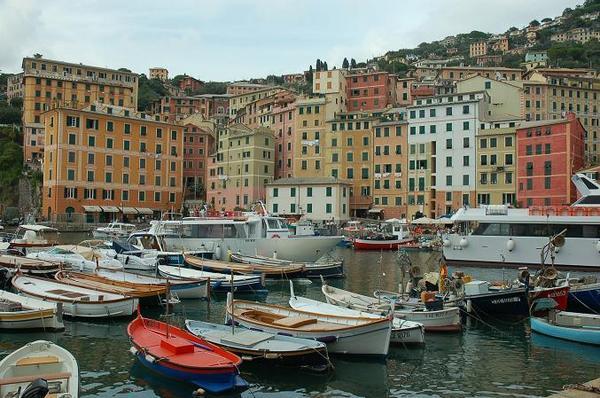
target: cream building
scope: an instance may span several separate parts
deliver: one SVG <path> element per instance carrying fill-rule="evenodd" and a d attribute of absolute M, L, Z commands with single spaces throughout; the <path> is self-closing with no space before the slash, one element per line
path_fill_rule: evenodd
<path fill-rule="evenodd" d="M 486 117 L 493 120 L 510 118 L 515 119 L 522 119 L 524 113 L 523 102 L 523 85 L 522 81 L 516 81 L 498 80 L 478 75 L 474 75 L 456 83 L 456 92 L 460 94 L 478 91 L 485 91 L 489 95 L 490 99 Z"/>
<path fill-rule="evenodd" d="M 168 80 L 168 70 L 165 68 L 159 67 L 149 68 L 149 78 L 152 79 L 158 79 L 164 81 Z"/>
<path fill-rule="evenodd" d="M 349 219 L 349 184 L 343 180 L 339 180 L 333 177 L 313 177 L 311 178 L 287 178 L 279 179 L 267 185 L 267 207 L 269 212 L 281 215 L 301 215 L 306 219 L 316 221 L 328 220 L 343 221 Z"/>

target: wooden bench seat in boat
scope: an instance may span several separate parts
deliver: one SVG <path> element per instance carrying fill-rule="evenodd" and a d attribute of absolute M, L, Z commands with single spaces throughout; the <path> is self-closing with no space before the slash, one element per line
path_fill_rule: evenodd
<path fill-rule="evenodd" d="M 287 317 L 283 318 L 273 321 L 273 325 L 292 328 L 296 328 L 317 323 L 317 318 L 311 318 L 295 316 L 290 316 L 292 317 Z"/>
<path fill-rule="evenodd" d="M 41 356 L 37 357 L 27 357 L 19 359 L 16 363 L 16 366 L 20 366 L 39 365 L 59 363 L 59 358 L 55 356 Z"/>
<path fill-rule="evenodd" d="M 7 385 L 25 383 L 29 383 L 39 378 L 42 378 L 48 381 L 53 380 L 68 379 L 72 376 L 70 372 L 61 372 L 57 373 L 51 373 L 22 376 L 4 378 L 0 379 L 0 385 Z"/>

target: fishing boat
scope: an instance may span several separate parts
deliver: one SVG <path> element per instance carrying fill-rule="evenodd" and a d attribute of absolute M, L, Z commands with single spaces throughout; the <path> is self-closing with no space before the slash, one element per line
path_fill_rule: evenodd
<path fill-rule="evenodd" d="M 265 256 L 271 256 L 276 252 L 279 257 L 298 262 L 310 262 L 315 261 L 335 248 L 338 242 L 342 241 L 342 236 L 294 235 L 289 230 L 285 219 L 268 215 L 261 203 L 259 211 L 244 213 L 239 212 L 217 213 L 210 213 L 205 217 L 184 217 L 180 219 L 152 221 L 150 226 L 149 233 L 154 234 L 163 242 L 163 250 L 181 252 L 205 251 L 213 254 L 213 258 L 220 260 L 226 259 L 226 253 L 255 253 Z"/>
<path fill-rule="evenodd" d="M 37 259 L 47 261 L 64 264 L 76 270 L 92 272 L 97 268 L 117 270 L 123 269 L 123 265 L 117 260 L 113 258 L 109 258 L 96 251 L 91 248 L 77 245 L 57 245 L 43 251 L 27 254 L 27 258 Z"/>
<path fill-rule="evenodd" d="M 88 247 L 106 258 L 110 258 L 118 260 L 126 270 L 155 271 L 156 267 L 158 261 L 156 257 L 144 257 L 140 251 L 124 242 L 106 241 L 104 240 L 95 239 L 91 240 L 86 240 L 79 243 L 79 246 Z"/>
<path fill-rule="evenodd" d="M 265 265 L 280 266 L 293 265 L 291 264 L 303 265 L 305 270 L 305 277 L 310 278 L 318 278 L 322 277 L 327 278 L 334 278 L 343 277 L 344 275 L 343 261 L 339 260 L 331 261 L 323 261 L 304 263 L 295 263 L 289 260 L 274 258 L 257 255 L 250 256 L 239 253 L 235 253 L 231 255 L 231 260 L 235 263 Z"/>
<path fill-rule="evenodd" d="M 79 398 L 79 371 L 77 362 L 73 355 L 65 349 L 51 342 L 43 340 L 38 340 L 29 343 L 9 354 L 0 362 L 0 397 L 5 398 L 35 397 L 70 398 Z"/>
<path fill-rule="evenodd" d="M 292 281 L 290 281 L 290 294 L 289 305 L 294 309 L 315 314 L 330 315 L 336 315 L 350 317 L 380 319 L 385 318 L 378 315 L 367 312 L 354 310 L 333 305 L 328 303 L 297 296 L 295 295 Z M 394 317 L 393 322 L 390 340 L 390 344 L 423 344 L 425 330 L 422 324 Z"/>
<path fill-rule="evenodd" d="M 187 268 L 162 265 L 158 265 L 158 271 L 163 277 L 175 280 L 185 279 L 190 280 L 201 280 L 210 279 L 211 291 L 223 291 L 227 292 L 232 290 L 236 292 L 261 292 L 265 291 L 265 286 L 264 277 L 260 275 L 230 275 Z"/>
<path fill-rule="evenodd" d="M 20 293 L 24 295 L 46 301 L 57 303 L 62 303 L 64 314 L 72 317 L 91 318 L 105 318 L 127 316 L 132 316 L 138 304 L 138 299 L 122 295 L 89 288 L 74 286 L 54 280 L 47 279 L 29 276 L 17 275 L 12 280 L 13 287 Z"/>
<path fill-rule="evenodd" d="M 307 338 L 327 343 L 328 353 L 343 354 L 370 355 L 387 355 L 389 348 L 392 326 L 391 318 L 376 319 L 314 314 L 275 305 L 239 300 L 232 300 L 228 294 L 227 315 L 227 323 L 233 320 L 240 325 L 253 330 L 302 338 Z"/>
<path fill-rule="evenodd" d="M 326 344 L 319 341 L 276 334 L 236 327 L 233 331 L 231 326 L 193 320 L 187 319 L 185 323 L 186 329 L 195 335 L 238 355 L 247 360 L 259 360 L 276 361 L 286 365 L 298 367 L 308 365 L 327 365 L 329 362 Z"/>
<path fill-rule="evenodd" d="M 166 286 L 162 285 L 134 284 L 136 283 L 116 281 L 109 279 L 97 274 L 91 274 L 72 271 L 60 271 L 55 274 L 55 279 L 63 283 L 80 287 L 96 289 L 126 296 L 133 297 L 140 299 L 151 298 L 155 298 L 166 294 Z"/>
<path fill-rule="evenodd" d="M 44 248 L 58 244 L 58 230 L 54 228 L 42 225 L 32 224 L 24 224 L 18 226 L 13 238 L 10 241 L 10 249 L 20 249 L 25 254 L 33 250 Z"/>
<path fill-rule="evenodd" d="M 394 222 L 383 226 L 382 230 L 371 233 L 363 237 L 357 237 L 353 238 L 353 246 L 355 250 L 397 250 L 401 245 L 409 243 L 413 241 L 407 226 L 406 223 L 398 222 Z"/>
<path fill-rule="evenodd" d="M 185 263 L 190 266 L 198 269 L 230 274 L 232 272 L 238 274 L 264 274 L 266 278 L 284 278 L 289 279 L 304 276 L 304 266 L 301 264 L 279 265 L 275 266 L 271 265 L 245 264 L 233 263 L 214 260 L 205 259 L 188 254 L 184 254 Z"/>
<path fill-rule="evenodd" d="M 208 295 L 209 284 L 207 279 L 202 280 L 188 279 L 168 280 L 164 278 L 134 273 L 119 271 L 97 270 L 96 275 L 115 282 L 123 282 L 131 286 L 140 285 L 158 286 L 163 288 L 167 286 L 167 281 L 169 282 L 170 290 L 177 298 L 184 299 L 206 299 Z"/>
<path fill-rule="evenodd" d="M 486 281 L 474 281 L 464 284 L 464 306 L 467 313 L 476 315 L 480 317 L 486 317 L 523 316 L 525 317 L 529 315 L 529 305 L 528 292 L 527 288 L 519 286 L 516 287 L 510 286 L 499 288 L 494 288 Z"/>
<path fill-rule="evenodd" d="M 110 222 L 107 226 L 103 227 L 99 227 L 92 231 L 93 238 L 112 239 L 119 239 L 126 238 L 135 231 L 136 227 L 134 224 L 123 223 L 119 222 Z"/>
<path fill-rule="evenodd" d="M 593 283 L 583 284 L 570 282 L 570 287 L 567 305 L 567 310 L 572 312 L 591 313 L 600 313 L 600 283 Z"/>
<path fill-rule="evenodd" d="M 530 321 L 531 325 L 531 329 L 535 332 L 561 339 L 587 344 L 600 345 L 600 315 L 596 314 L 587 314 L 563 311 L 553 309 L 549 311 L 547 317 L 531 317 Z"/>
<path fill-rule="evenodd" d="M 188 383 L 212 393 L 222 393 L 234 390 L 243 390 L 249 386 L 239 375 L 238 367 L 242 361 L 238 356 L 186 331 L 162 322 L 145 318 L 138 312 L 138 316 L 128 325 L 127 331 L 132 347 L 130 351 L 147 368 L 165 377 Z"/>
<path fill-rule="evenodd" d="M 460 318 L 459 308 L 455 307 L 450 307 L 439 310 L 430 310 L 423 305 L 410 305 L 404 302 L 394 303 L 394 317 L 411 321 L 423 324 L 426 332 L 457 332 L 462 330 Z M 338 306 L 385 316 L 390 312 L 392 306 L 391 302 L 377 298 L 358 294 L 323 284 L 322 291 L 328 303 Z"/>
<path fill-rule="evenodd" d="M 34 274 L 52 274 L 58 271 L 60 266 L 60 262 L 54 262 L 37 259 L 34 259 L 20 256 L 8 255 L 0 255 L 0 267 L 15 271 L 19 268 L 23 273 Z"/>
<path fill-rule="evenodd" d="M 62 321 L 62 308 L 57 304 L 19 295 L 6 291 L 0 290 L 0 329 L 7 330 L 37 329 L 44 330 L 60 330 L 64 329 L 64 325 Z"/>

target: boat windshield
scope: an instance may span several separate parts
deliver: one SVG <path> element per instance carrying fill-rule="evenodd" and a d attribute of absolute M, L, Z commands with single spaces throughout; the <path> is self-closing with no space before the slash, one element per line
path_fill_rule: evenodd
<path fill-rule="evenodd" d="M 181 238 L 211 238 L 215 239 L 234 238 L 247 238 L 246 231 L 243 224 L 230 224 L 187 224 L 181 225 Z"/>
<path fill-rule="evenodd" d="M 55 247 L 48 250 L 49 255 L 50 254 L 59 255 L 74 255 L 77 253 L 60 248 Z"/>

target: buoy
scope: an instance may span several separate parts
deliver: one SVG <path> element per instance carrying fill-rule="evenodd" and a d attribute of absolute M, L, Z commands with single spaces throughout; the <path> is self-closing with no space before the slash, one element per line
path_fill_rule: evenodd
<path fill-rule="evenodd" d="M 138 351 L 135 347 L 131 346 L 129 351 L 132 355 L 136 355 Z"/>
<path fill-rule="evenodd" d="M 512 252 L 514 250 L 515 246 L 515 242 L 512 238 L 508 238 L 510 239 L 506 242 L 506 247 L 509 252 Z"/>
<path fill-rule="evenodd" d="M 221 249 L 220 245 L 217 245 L 217 246 L 215 250 L 215 255 L 216 259 L 221 260 Z"/>
<path fill-rule="evenodd" d="M 194 397 L 204 396 L 205 394 L 205 390 L 201 388 L 199 388 L 193 392 L 192 395 Z"/>
<path fill-rule="evenodd" d="M 459 245 L 463 248 L 464 248 L 468 246 L 468 240 L 464 237 L 460 239 Z"/>
<path fill-rule="evenodd" d="M 154 363 L 155 362 L 155 358 L 153 356 L 146 354 L 145 356 L 145 360 L 150 363 Z"/>

